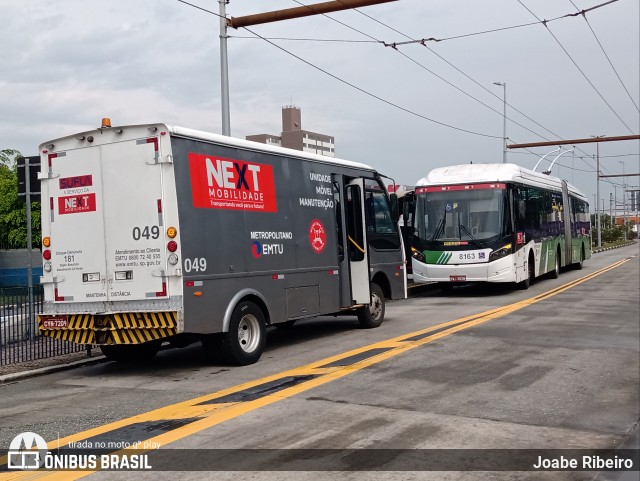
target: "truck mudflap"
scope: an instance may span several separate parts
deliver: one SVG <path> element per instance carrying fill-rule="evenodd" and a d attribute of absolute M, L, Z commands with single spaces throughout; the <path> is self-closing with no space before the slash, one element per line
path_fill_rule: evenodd
<path fill-rule="evenodd" d="M 117 344 L 138 344 L 150 341 L 168 338 L 177 334 L 177 312 L 172 310 L 167 312 L 144 312 L 118 313 L 101 315 L 81 314 L 59 315 L 38 315 L 38 323 L 40 334 L 49 337 L 81 344 L 108 345 Z"/>

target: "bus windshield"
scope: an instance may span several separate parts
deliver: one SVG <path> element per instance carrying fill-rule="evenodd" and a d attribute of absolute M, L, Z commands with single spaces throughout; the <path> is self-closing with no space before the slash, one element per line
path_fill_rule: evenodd
<path fill-rule="evenodd" d="M 484 247 L 484 241 L 490 241 L 495 240 L 506 233 L 509 224 L 506 220 L 504 187 L 501 185 L 497 188 L 456 188 L 428 187 L 417 190 L 415 221 L 415 234 L 421 241 L 453 241 L 475 243 L 480 247 Z"/>

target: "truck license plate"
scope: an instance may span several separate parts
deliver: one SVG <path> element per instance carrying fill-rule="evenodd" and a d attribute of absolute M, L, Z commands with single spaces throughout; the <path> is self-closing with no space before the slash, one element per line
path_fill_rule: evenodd
<path fill-rule="evenodd" d="M 41 327 L 45 329 L 64 329 L 68 328 L 68 316 L 41 316 Z"/>
<path fill-rule="evenodd" d="M 450 281 L 453 282 L 462 282 L 466 281 L 466 276 L 450 276 Z"/>

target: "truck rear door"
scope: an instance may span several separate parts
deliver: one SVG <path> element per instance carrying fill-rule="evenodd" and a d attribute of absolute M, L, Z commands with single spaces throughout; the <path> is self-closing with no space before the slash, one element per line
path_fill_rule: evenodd
<path fill-rule="evenodd" d="M 162 171 L 159 163 L 158 138 L 153 137 L 146 139 L 140 139 L 103 145 L 101 151 L 103 183 L 104 221 L 106 236 L 105 254 L 108 285 L 107 292 L 109 300 L 142 300 L 152 298 L 163 298 L 168 296 L 166 279 L 164 273 L 166 256 L 162 196 Z"/>
<path fill-rule="evenodd" d="M 157 137 L 114 142 L 52 154 L 49 178 L 49 190 L 51 213 L 50 225 L 55 302 L 136 301 L 168 297 L 165 269 L 165 235 L 163 225 L 162 178 Z"/>

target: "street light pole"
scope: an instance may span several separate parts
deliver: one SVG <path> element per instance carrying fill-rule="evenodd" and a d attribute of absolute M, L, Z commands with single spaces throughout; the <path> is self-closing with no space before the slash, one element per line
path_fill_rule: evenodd
<path fill-rule="evenodd" d="M 492 84 L 503 87 L 503 163 L 507 163 L 507 145 L 506 122 L 506 83 L 499 82 L 495 82 Z"/>

